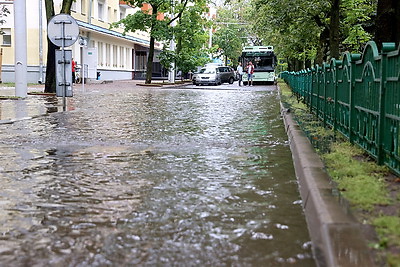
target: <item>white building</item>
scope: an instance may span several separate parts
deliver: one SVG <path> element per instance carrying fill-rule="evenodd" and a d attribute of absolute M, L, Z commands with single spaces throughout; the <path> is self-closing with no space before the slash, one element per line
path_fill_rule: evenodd
<path fill-rule="evenodd" d="M 76 20 L 80 29 L 80 38 L 71 48 L 74 60 L 79 64 L 86 64 L 95 69 L 90 78 L 96 78 L 94 73 L 100 72 L 102 80 L 142 79 L 145 73 L 149 43 L 149 33 L 137 31 L 123 35 L 123 28 L 110 28 L 111 23 L 116 22 L 127 15 L 136 12 L 139 8 L 134 8 L 119 0 L 77 0 L 72 4 L 71 14 Z M 30 0 L 25 2 L 27 7 L 27 37 L 28 43 L 27 47 L 28 83 L 34 83 L 44 80 L 47 50 L 47 22 L 45 12 L 44 0 Z M 5 18 L 6 22 L 0 26 L 5 35 L 0 36 L 1 49 L 3 49 L 1 81 L 6 82 L 14 82 L 14 33 L 13 0 L 0 1 L 5 4 L 11 13 Z M 154 76 L 161 76 L 161 68 L 156 55 L 153 72 Z M 62 0 L 54 0 L 56 15 L 61 10 Z M 156 42 L 156 50 L 161 50 L 161 44 Z M 90 61 L 86 58 L 88 54 L 92 55 Z"/>

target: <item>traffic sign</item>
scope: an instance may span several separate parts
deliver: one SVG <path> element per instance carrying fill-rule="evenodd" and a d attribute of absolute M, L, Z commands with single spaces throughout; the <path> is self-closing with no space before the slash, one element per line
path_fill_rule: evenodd
<path fill-rule="evenodd" d="M 73 45 L 77 40 L 79 36 L 79 27 L 75 19 L 71 16 L 67 14 L 60 14 L 53 17 L 48 24 L 48 36 L 51 42 L 55 45 L 61 47 L 67 47 Z"/>

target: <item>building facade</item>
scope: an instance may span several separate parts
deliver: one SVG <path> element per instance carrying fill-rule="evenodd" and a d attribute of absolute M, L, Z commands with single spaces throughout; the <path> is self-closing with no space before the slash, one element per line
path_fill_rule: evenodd
<path fill-rule="evenodd" d="M 78 67 L 85 66 L 85 70 L 90 69 L 85 76 L 92 79 L 111 80 L 144 79 L 146 68 L 149 45 L 149 33 L 140 31 L 123 34 L 123 28 L 110 28 L 112 22 L 116 22 L 130 14 L 134 13 L 139 9 L 129 6 L 125 1 L 115 0 L 75 0 L 71 8 L 71 14 L 76 20 L 79 26 L 79 39 L 73 46 L 67 48 L 72 50 L 73 59 L 77 62 Z M 45 13 L 44 0 L 32 0 L 26 1 L 27 11 L 27 47 L 28 83 L 44 82 L 47 50 L 47 23 Z M 2 1 L 7 7 L 10 12 L 9 16 L 2 18 L 6 20 L 0 27 L 4 34 L 0 36 L 1 49 L 3 49 L 1 78 L 2 82 L 14 82 L 14 34 L 13 1 Z M 162 43 L 156 43 L 156 50 L 153 68 L 153 77 L 164 76 L 157 55 L 162 48 Z M 54 0 L 56 15 L 61 10 L 62 0 Z"/>

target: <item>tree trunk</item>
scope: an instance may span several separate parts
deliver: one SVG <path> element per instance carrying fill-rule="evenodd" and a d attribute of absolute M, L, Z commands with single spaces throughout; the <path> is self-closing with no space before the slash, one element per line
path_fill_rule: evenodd
<path fill-rule="evenodd" d="M 55 51 L 60 48 L 56 46 L 47 38 L 48 48 L 47 57 L 46 70 L 45 93 L 56 93 L 56 70 L 55 55 Z M 55 14 L 54 8 L 54 4 L 53 0 L 45 0 L 45 5 L 47 22 L 49 22 Z M 71 14 L 71 6 L 73 0 L 63 0 L 62 6 L 61 13 L 67 14 Z"/>
<path fill-rule="evenodd" d="M 155 5 L 153 5 L 152 7 L 153 9 L 152 10 L 153 22 L 150 31 L 150 44 L 148 57 L 146 71 L 146 78 L 145 83 L 147 84 L 151 84 L 152 80 L 153 63 L 154 57 L 154 53 L 155 39 L 153 36 L 153 32 L 155 25 L 154 19 L 155 21 L 157 18 L 158 11 L 158 7 Z"/>
<path fill-rule="evenodd" d="M 383 42 L 396 42 L 396 43 L 400 42 L 400 1 L 396 0 L 379 0 L 378 2 L 376 24 L 376 31 L 374 40 L 380 48 Z"/>
<path fill-rule="evenodd" d="M 340 29 L 339 31 L 340 23 L 340 4 L 341 0 L 332 0 L 332 3 L 330 15 L 330 31 L 329 35 L 330 39 L 329 43 L 330 57 L 338 59 L 340 55 L 339 53 L 340 37 Z"/>
<path fill-rule="evenodd" d="M 150 44 L 148 57 L 146 73 L 146 78 L 145 82 L 146 84 L 150 84 L 152 81 L 153 60 L 154 58 L 154 50 L 155 38 L 151 36 L 150 39 Z"/>
<path fill-rule="evenodd" d="M 316 56 L 315 63 L 320 65 L 325 61 L 327 57 L 326 55 L 328 43 L 328 39 L 330 34 L 328 29 L 326 28 L 324 28 L 320 35 L 319 40 L 319 46 L 317 50 L 317 54 Z"/>
<path fill-rule="evenodd" d="M 45 90 L 43 90 L 47 93 L 55 93 L 56 91 L 56 85 L 55 64 L 55 51 L 58 47 L 53 44 L 49 39 L 47 39 L 47 43 L 48 49 L 47 56 L 46 71 Z M 45 0 L 45 4 L 46 16 L 48 23 L 55 14 L 53 0 Z"/>
<path fill-rule="evenodd" d="M 62 4 L 62 8 L 60 13 L 69 14 L 69 15 L 71 14 L 71 10 L 72 2 L 75 0 L 63 0 Z"/>

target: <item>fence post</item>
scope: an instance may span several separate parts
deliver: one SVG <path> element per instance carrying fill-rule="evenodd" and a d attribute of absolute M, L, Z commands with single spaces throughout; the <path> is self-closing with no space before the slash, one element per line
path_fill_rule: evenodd
<path fill-rule="evenodd" d="M 311 70 L 311 85 L 310 92 L 309 109 L 311 114 L 312 114 L 313 106 L 313 92 L 316 85 L 317 87 L 316 77 L 315 67 L 312 67 Z"/>
<path fill-rule="evenodd" d="M 342 61 L 334 59 L 332 59 L 331 64 L 331 71 L 334 71 L 334 80 L 333 78 L 334 86 L 334 107 L 333 124 L 333 128 L 335 132 L 337 129 L 337 125 L 338 101 L 338 67 L 342 65 Z"/>
<path fill-rule="evenodd" d="M 355 75 L 355 63 L 356 61 L 361 59 L 361 55 L 359 54 L 351 54 L 350 57 L 350 96 L 349 123 L 349 139 L 350 143 L 354 144 L 354 135 L 353 130 L 355 119 L 354 114 L 355 106 L 354 101 Z"/>
<path fill-rule="evenodd" d="M 324 80 L 322 81 L 323 87 L 323 92 L 322 90 L 323 96 L 323 101 L 321 101 L 321 104 L 325 106 L 321 107 L 322 113 L 323 111 L 322 118 L 324 127 L 326 127 L 326 107 L 328 106 L 326 103 L 327 99 L 326 98 L 326 85 L 327 81 L 326 78 L 326 74 L 329 70 L 330 72 L 330 66 L 325 61 L 322 67 L 322 72 L 324 75 Z"/>
<path fill-rule="evenodd" d="M 384 165 L 384 153 L 383 144 L 384 140 L 385 122 L 386 115 L 385 106 L 386 91 L 387 65 L 387 53 L 396 49 L 395 43 L 382 43 L 381 60 L 381 71 L 380 69 L 381 75 L 380 79 L 379 98 L 379 109 L 378 142 L 377 160 L 379 165 Z"/>
<path fill-rule="evenodd" d="M 320 100 L 319 96 L 320 94 L 321 80 L 320 82 L 321 74 L 321 66 L 320 68 L 317 64 L 316 69 L 317 79 L 316 102 L 316 108 L 315 113 L 316 111 L 316 117 L 319 118 L 320 108 Z"/>

